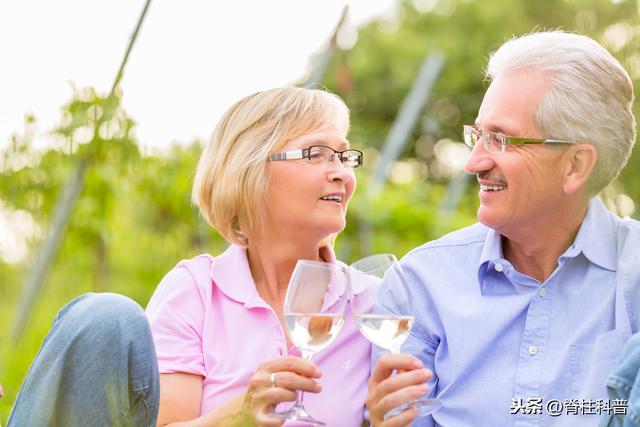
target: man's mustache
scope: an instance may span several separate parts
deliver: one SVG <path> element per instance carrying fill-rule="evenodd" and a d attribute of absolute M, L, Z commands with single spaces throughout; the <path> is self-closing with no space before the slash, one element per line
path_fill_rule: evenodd
<path fill-rule="evenodd" d="M 501 176 L 493 175 L 489 172 L 481 172 L 476 174 L 478 180 L 484 180 L 493 182 L 499 184 L 506 184 L 506 180 L 502 177 Z"/>

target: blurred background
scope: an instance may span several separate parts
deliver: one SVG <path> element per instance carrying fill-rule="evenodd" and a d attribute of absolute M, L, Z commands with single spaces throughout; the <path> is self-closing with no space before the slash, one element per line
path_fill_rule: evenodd
<path fill-rule="evenodd" d="M 597 39 L 618 58 L 631 75 L 637 92 L 640 75 L 640 0 L 383 0 L 325 1 L 149 2 L 140 1 L 26 1 L 0 4 L 0 54 L 4 62 L 0 77 L 0 323 L 0 378 L 5 394 L 0 400 L 0 424 L 5 423 L 22 380 L 57 311 L 72 298 L 87 291 L 125 293 L 144 306 L 160 279 L 180 260 L 205 252 L 219 254 L 228 244 L 202 221 L 190 202 L 190 187 L 201 146 L 222 113 L 232 102 L 256 90 L 291 84 L 324 87 L 342 96 L 352 111 L 351 146 L 365 151 L 365 166 L 357 171 L 359 188 L 349 210 L 347 228 L 337 242 L 338 257 L 347 262 L 373 252 L 392 252 L 401 257 L 411 248 L 475 221 L 478 185 L 461 171 L 469 151 L 461 144 L 461 125 L 473 122 L 487 85 L 482 76 L 488 54 L 508 38 L 538 29 L 561 29 L 583 33 Z M 640 200 L 640 156 L 637 148 L 621 177 L 602 194 L 605 203 L 620 215 L 637 217 Z M 131 36 L 143 20 L 136 37 Z"/>

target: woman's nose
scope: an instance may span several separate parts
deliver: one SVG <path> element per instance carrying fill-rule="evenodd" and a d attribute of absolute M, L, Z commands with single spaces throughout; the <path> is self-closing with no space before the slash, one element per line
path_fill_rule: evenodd
<path fill-rule="evenodd" d="M 338 157 L 339 156 L 334 156 L 333 160 L 328 164 L 328 176 L 330 181 L 340 181 L 346 183 L 352 180 L 354 176 L 353 169 L 345 165 Z"/>

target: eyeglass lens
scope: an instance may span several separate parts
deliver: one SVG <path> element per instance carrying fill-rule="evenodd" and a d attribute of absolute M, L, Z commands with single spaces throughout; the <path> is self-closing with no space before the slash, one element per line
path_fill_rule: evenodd
<path fill-rule="evenodd" d="M 464 130 L 465 144 L 473 148 L 478 143 L 482 143 L 484 149 L 489 152 L 500 152 L 504 151 L 504 142 L 502 136 L 492 132 L 483 132 L 477 129 L 470 127 L 466 127 Z"/>
<path fill-rule="evenodd" d="M 309 160 L 316 164 L 324 162 L 331 164 L 336 156 L 337 156 L 344 165 L 351 168 L 359 166 L 361 162 L 360 159 L 361 154 L 355 150 L 347 150 L 343 152 L 337 152 L 330 147 L 320 146 L 311 146 L 309 152 Z"/>

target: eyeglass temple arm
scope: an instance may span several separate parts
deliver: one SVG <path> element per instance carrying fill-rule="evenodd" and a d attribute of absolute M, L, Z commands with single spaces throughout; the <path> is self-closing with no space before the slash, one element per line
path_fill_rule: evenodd
<path fill-rule="evenodd" d="M 269 159 L 275 161 L 282 160 L 297 159 L 301 159 L 305 157 L 305 150 L 293 150 L 293 151 L 274 153 L 269 156 Z"/>
<path fill-rule="evenodd" d="M 529 144 L 574 144 L 574 142 L 565 140 L 543 139 L 524 138 L 514 137 L 509 137 L 510 144 L 518 145 Z"/>

